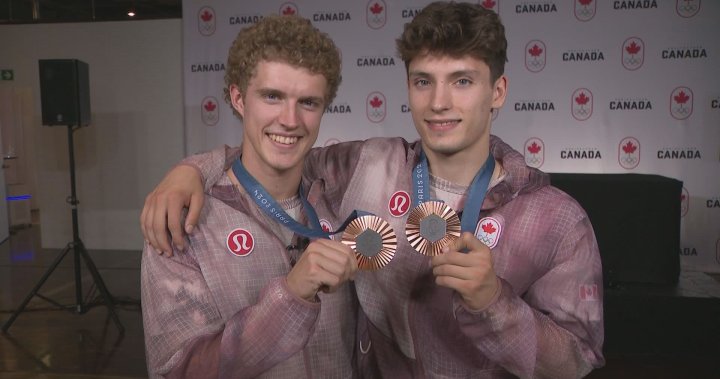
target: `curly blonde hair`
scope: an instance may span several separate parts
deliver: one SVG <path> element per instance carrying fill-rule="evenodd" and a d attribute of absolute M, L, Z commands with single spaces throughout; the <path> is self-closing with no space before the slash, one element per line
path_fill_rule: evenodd
<path fill-rule="evenodd" d="M 229 87 L 234 84 L 238 86 L 244 96 L 250 80 L 256 73 L 258 63 L 262 61 L 282 62 L 298 67 L 304 68 L 314 74 L 319 74 L 324 76 L 327 82 L 327 88 L 325 100 L 327 105 L 331 103 L 335 97 L 341 81 L 341 63 L 340 52 L 330 37 L 313 26 L 309 20 L 297 16 L 271 15 L 264 18 L 255 24 L 240 31 L 229 50 L 226 68 L 224 96 L 226 101 L 231 105 Z M 237 111 L 233 109 L 235 115 L 240 117 Z"/>

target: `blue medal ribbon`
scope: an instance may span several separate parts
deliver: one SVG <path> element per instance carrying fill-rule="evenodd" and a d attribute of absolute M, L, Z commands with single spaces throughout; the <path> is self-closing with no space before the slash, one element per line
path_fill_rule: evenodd
<path fill-rule="evenodd" d="M 239 182 L 252 198 L 258 207 L 278 223 L 288 228 L 297 234 L 310 238 L 322 238 L 329 239 L 330 236 L 344 231 L 348 224 L 356 218 L 369 213 L 355 210 L 351 214 L 336 231 L 327 232 L 323 231 L 319 219 L 315 210 L 309 203 L 304 195 L 301 184 L 298 190 L 298 195 L 301 201 L 308 220 L 309 227 L 299 223 L 284 211 L 284 210 L 277 202 L 253 176 L 247 171 L 242 163 L 240 157 L 232 164 L 232 170 Z"/>
<path fill-rule="evenodd" d="M 467 231 L 473 233 L 479 220 L 481 208 L 495 167 L 495 160 L 491 153 L 489 153 L 487 159 L 478 171 L 470 185 L 469 191 L 461 219 L 461 232 Z M 427 157 L 421 149 L 419 160 L 413 171 L 413 189 L 414 193 L 413 202 L 415 206 L 430 200 L 429 193 L 429 174 Z"/>

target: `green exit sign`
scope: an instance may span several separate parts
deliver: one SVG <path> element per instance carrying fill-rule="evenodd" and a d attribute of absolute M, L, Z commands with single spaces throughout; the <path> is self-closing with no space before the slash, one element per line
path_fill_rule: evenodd
<path fill-rule="evenodd" d="M 14 80 L 14 71 L 10 69 L 4 69 L 0 70 L 0 80 L 6 81 L 10 81 Z"/>

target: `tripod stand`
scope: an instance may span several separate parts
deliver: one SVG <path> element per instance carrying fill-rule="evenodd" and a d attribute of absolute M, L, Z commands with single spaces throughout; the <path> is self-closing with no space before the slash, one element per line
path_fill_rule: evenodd
<path fill-rule="evenodd" d="M 70 166 L 71 196 L 66 200 L 72 207 L 73 240 L 67 244 L 63 251 L 58 255 L 39 281 L 23 301 L 19 307 L 5 323 L 1 328 L 5 334 L 18 316 L 25 308 L 33 296 L 37 296 L 60 308 L 67 309 L 75 309 L 76 314 L 85 314 L 89 308 L 88 304 L 82 299 L 82 285 L 80 260 L 83 259 L 108 309 L 110 316 L 118 328 L 122 336 L 124 329 L 116 313 L 114 301 L 96 267 L 88 253 L 79 235 L 77 207 L 78 201 L 76 195 L 73 134 L 80 126 L 76 128 L 71 125 L 67 125 L 68 129 L 69 158 Z M 74 271 L 76 304 L 72 305 L 63 305 L 38 293 L 38 291 L 71 250 L 74 254 Z"/>

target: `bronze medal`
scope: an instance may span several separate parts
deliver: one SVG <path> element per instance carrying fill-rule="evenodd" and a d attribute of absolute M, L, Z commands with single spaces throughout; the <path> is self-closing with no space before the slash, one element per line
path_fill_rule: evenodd
<path fill-rule="evenodd" d="M 350 223 L 342 234 L 342 242 L 352 248 L 355 252 L 359 269 L 364 270 L 375 270 L 383 267 L 389 263 L 394 257 L 397 245 L 397 238 L 393 229 L 389 223 L 379 217 L 372 215 L 366 215 L 357 218 Z"/>
<path fill-rule="evenodd" d="M 456 239 L 460 237 L 461 229 L 461 222 L 456 212 L 450 207 L 443 202 L 435 201 L 429 201 L 420 204 L 411 211 L 408 217 L 406 225 L 406 235 L 409 242 L 416 251 L 427 256 L 434 256 L 442 253 L 442 249 Z"/>

